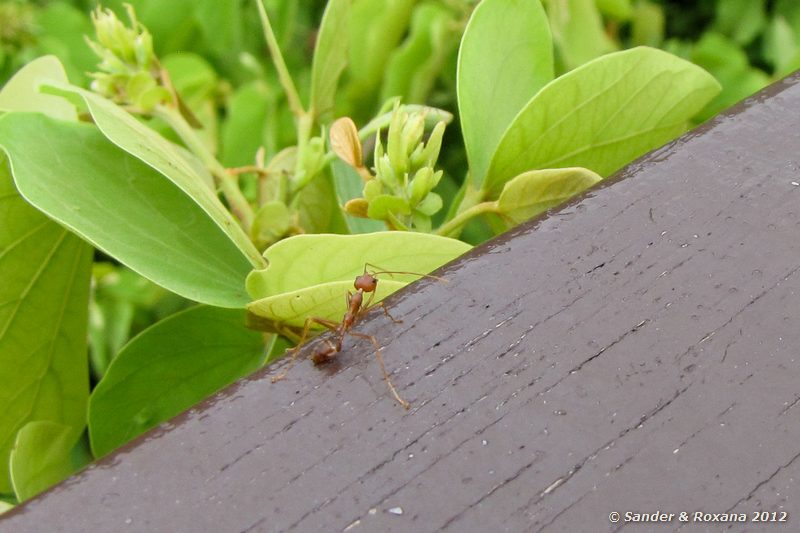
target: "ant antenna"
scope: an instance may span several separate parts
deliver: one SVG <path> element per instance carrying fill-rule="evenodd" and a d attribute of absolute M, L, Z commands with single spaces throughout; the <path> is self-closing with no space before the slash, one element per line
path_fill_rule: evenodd
<path fill-rule="evenodd" d="M 399 271 L 383 270 L 375 264 L 369 263 L 365 263 L 364 273 L 367 274 L 367 266 L 380 269 L 381 270 L 376 270 L 369 273 L 374 276 L 375 275 L 387 274 L 387 275 L 391 276 L 395 274 L 410 275 L 422 277 L 446 283 L 449 281 L 442 277 L 437 276 L 428 274 L 424 274 L 416 272 L 406 271 Z"/>

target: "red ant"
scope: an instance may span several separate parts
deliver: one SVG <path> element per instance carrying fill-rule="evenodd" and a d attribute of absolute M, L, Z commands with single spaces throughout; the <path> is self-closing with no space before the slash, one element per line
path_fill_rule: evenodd
<path fill-rule="evenodd" d="M 410 404 L 399 395 L 391 380 L 384 363 L 380 345 L 374 336 L 352 331 L 353 326 L 359 317 L 371 307 L 377 286 L 378 280 L 375 276 L 379 274 L 407 274 L 418 275 L 444 281 L 443 279 L 434 276 L 395 271 L 383 271 L 368 273 L 365 265 L 364 272 L 355 278 L 354 285 L 355 293 L 348 291 L 346 297 L 347 310 L 341 321 L 337 322 L 319 317 L 308 317 L 305 321 L 303 332 L 296 347 L 292 348 L 292 359 L 284 370 L 278 375 L 272 378 L 273 383 L 282 380 L 294 364 L 300 349 L 305 342 L 314 323 L 333 331 L 333 339 L 327 339 L 315 349 L 311 356 L 314 365 L 321 365 L 332 361 L 338 353 L 342 351 L 343 342 L 346 334 L 369 340 L 375 348 L 376 356 L 380 365 L 383 376 L 394 398 L 406 409 L 410 409 Z M 402 323 L 391 315 L 383 302 L 378 302 L 384 313 L 393 323 Z M 364 293 L 370 293 L 369 297 L 364 304 Z"/>

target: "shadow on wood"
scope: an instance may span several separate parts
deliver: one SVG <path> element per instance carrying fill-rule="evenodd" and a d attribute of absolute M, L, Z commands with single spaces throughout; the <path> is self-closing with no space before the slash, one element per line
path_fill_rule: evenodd
<path fill-rule="evenodd" d="M 357 328 L 380 339 L 393 381 L 412 407 L 407 413 L 389 395 L 369 342 L 349 339 L 338 363 L 324 372 L 303 361 L 280 383 L 270 384 L 272 368 L 246 379 L 0 519 L 1 531 L 518 531 L 615 531 L 625 527 L 625 511 L 677 513 L 668 524 L 629 527 L 638 531 L 680 529 L 679 512 L 744 513 L 785 510 L 794 530 L 800 498 L 800 327 L 800 75 L 772 86 L 733 111 L 645 157 L 574 202 L 482 246 L 439 272 L 450 284 L 422 281 L 386 302 L 402 324 L 394 324 L 377 311 Z M 688 528 L 715 532 L 726 526 L 717 522 Z M 732 530 L 759 530 L 763 524 L 733 524 Z M 611 511 L 623 513 L 619 524 L 608 521 Z"/>

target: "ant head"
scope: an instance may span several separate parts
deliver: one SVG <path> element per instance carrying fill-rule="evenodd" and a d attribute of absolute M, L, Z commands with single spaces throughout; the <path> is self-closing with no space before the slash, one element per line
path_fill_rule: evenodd
<path fill-rule="evenodd" d="M 364 274 L 360 275 L 355 279 L 354 286 L 357 290 L 361 290 L 369 293 L 374 292 L 377 286 L 378 280 L 377 278 L 370 274 L 365 272 Z"/>

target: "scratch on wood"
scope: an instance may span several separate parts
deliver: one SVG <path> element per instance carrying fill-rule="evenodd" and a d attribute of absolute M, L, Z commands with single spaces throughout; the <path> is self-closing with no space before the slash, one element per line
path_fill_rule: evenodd
<path fill-rule="evenodd" d="M 778 417 L 783 415 L 800 402 L 800 395 L 797 395 L 794 400 L 790 403 L 789 403 L 778 413 Z"/>
<path fill-rule="evenodd" d="M 800 457 L 800 452 L 798 452 L 786 463 L 780 466 L 769 476 L 765 479 L 757 483 L 753 489 L 749 492 L 747 496 L 739 500 L 732 506 L 725 511 L 725 513 L 729 513 L 739 505 L 744 502 L 749 501 L 759 489 L 777 476 L 781 471 L 790 466 Z"/>
<path fill-rule="evenodd" d="M 600 350 L 571 369 L 561 378 L 537 395 L 540 396 L 547 393 L 556 387 L 566 378 L 577 373 L 585 366 L 597 358 L 609 349 L 622 342 L 625 338 L 641 329 L 645 325 L 649 322 L 649 319 L 644 319 L 632 328 L 621 335 L 609 344 L 600 349 Z"/>
<path fill-rule="evenodd" d="M 527 509 L 536 505 L 547 496 L 555 492 L 562 487 L 589 461 L 594 459 L 604 451 L 612 448 L 617 441 L 625 437 L 630 433 L 642 427 L 649 420 L 656 416 L 661 412 L 668 407 L 679 397 L 688 390 L 690 386 L 688 385 L 681 389 L 677 390 L 671 398 L 664 402 L 660 402 L 657 406 L 647 413 L 643 415 L 637 423 L 624 429 L 614 438 L 599 447 L 592 452 L 575 465 L 565 474 L 549 484 L 546 488 L 539 492 L 538 496 L 530 499 L 522 506 L 517 509 L 515 513 L 522 513 Z"/>

